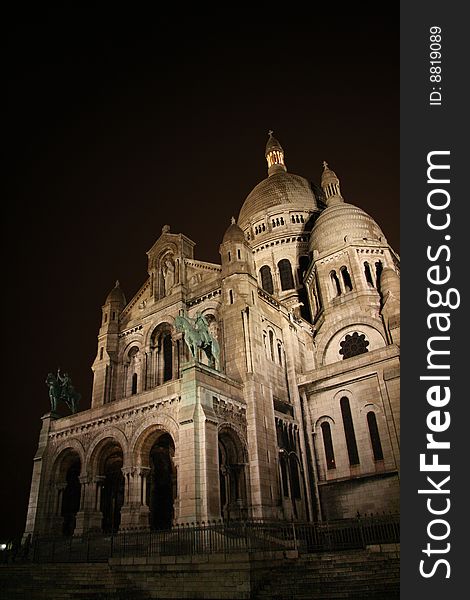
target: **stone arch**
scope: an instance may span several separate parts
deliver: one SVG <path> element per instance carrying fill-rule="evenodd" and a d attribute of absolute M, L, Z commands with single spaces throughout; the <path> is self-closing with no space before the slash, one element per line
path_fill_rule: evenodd
<path fill-rule="evenodd" d="M 86 461 L 85 450 L 81 442 L 77 439 L 72 438 L 62 442 L 55 450 L 51 462 L 50 473 L 48 478 L 51 482 L 55 478 L 57 470 L 60 466 L 60 461 L 63 457 L 63 453 L 69 450 L 76 453 L 80 459 L 81 463 L 81 475 L 85 473 Z"/>
<path fill-rule="evenodd" d="M 218 454 L 219 476 L 219 493 L 221 517 L 227 519 L 246 517 L 248 512 L 248 485 L 246 467 L 248 460 L 246 443 L 238 430 L 232 424 L 224 423 L 218 427 Z"/>
<path fill-rule="evenodd" d="M 336 425 L 335 419 L 328 415 L 323 415 L 319 417 L 318 418 L 315 423 L 313 429 L 313 433 L 318 433 L 320 427 L 323 422 L 327 422 L 334 426 Z"/>
<path fill-rule="evenodd" d="M 134 394 L 139 393 L 144 390 L 143 381 L 143 377 L 145 362 L 145 354 L 143 350 L 141 334 L 134 334 L 124 347 L 120 350 L 118 362 L 119 365 L 118 370 L 120 374 L 121 387 L 120 390 L 122 397 L 127 397 Z"/>
<path fill-rule="evenodd" d="M 100 452 L 106 444 L 106 440 L 113 440 L 120 445 L 123 453 L 123 466 L 126 467 L 130 465 L 129 444 L 127 437 L 121 430 L 116 427 L 108 427 L 96 436 L 91 443 L 86 454 L 86 470 L 89 475 L 98 475 L 97 471 Z"/>
<path fill-rule="evenodd" d="M 174 331 L 174 325 L 175 317 L 169 314 L 165 314 L 159 318 L 158 322 L 149 327 L 145 335 L 144 342 L 144 347 L 149 349 L 151 342 L 153 335 L 154 337 L 155 332 L 162 324 L 167 323 Z"/>
<path fill-rule="evenodd" d="M 57 453 L 51 469 L 49 504 L 49 513 L 53 521 L 51 529 L 66 536 L 72 536 L 75 530 L 77 513 L 80 509 L 82 494 L 80 479 L 84 464 L 81 445 L 74 440 L 70 440 Z"/>
<path fill-rule="evenodd" d="M 330 328 L 324 332 L 320 332 L 316 339 L 317 351 L 317 355 L 320 360 L 320 364 L 324 365 L 329 364 L 343 360 L 343 357 L 339 353 L 341 341 L 346 334 L 356 331 L 364 335 L 369 342 L 368 351 L 372 351 L 387 345 L 381 321 L 369 317 L 363 316 L 360 321 L 354 321 L 350 319 L 344 319 L 335 325 L 334 331 Z"/>
<path fill-rule="evenodd" d="M 173 441 L 176 454 L 177 442 L 177 438 L 174 434 L 178 424 L 169 417 L 161 417 L 156 420 L 152 419 L 151 423 L 146 419 L 135 432 L 130 445 L 132 458 L 135 466 L 144 468 L 149 466 L 147 455 L 153 444 L 163 435 L 168 434 Z"/>
<path fill-rule="evenodd" d="M 150 389 L 179 377 L 179 372 L 181 360 L 182 344 L 181 337 L 177 335 L 174 326 L 174 319 L 169 320 L 162 320 L 152 329 L 148 338 L 148 351 L 146 357 L 146 389 Z"/>
<path fill-rule="evenodd" d="M 360 413 L 366 413 L 370 411 L 371 410 L 378 414 L 384 416 L 383 408 L 378 404 L 370 402 L 366 403 L 365 402 L 359 410 Z"/>
<path fill-rule="evenodd" d="M 124 434 L 116 428 L 109 428 L 100 435 L 91 446 L 88 455 L 89 472 L 94 483 L 99 489 L 97 510 L 101 512 L 101 527 L 104 532 L 114 532 L 119 530 L 121 522 L 121 510 L 125 501 L 125 493 L 126 485 L 123 471 L 126 459 L 127 440 Z"/>
<path fill-rule="evenodd" d="M 172 525 L 175 514 L 175 505 L 178 495 L 177 470 L 175 458 L 176 446 L 174 437 L 162 425 L 155 423 L 151 424 L 145 423 L 136 437 L 133 447 L 133 453 L 134 459 L 144 477 L 145 496 L 148 507 L 148 515 L 150 528 L 154 530 L 169 529 Z"/>

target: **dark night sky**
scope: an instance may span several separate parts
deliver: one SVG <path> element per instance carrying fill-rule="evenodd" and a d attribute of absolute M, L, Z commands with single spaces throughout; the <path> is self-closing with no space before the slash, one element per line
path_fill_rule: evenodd
<path fill-rule="evenodd" d="M 361 207 L 379 222 L 394 249 L 399 250 L 399 43 L 398 2 L 384 6 L 365 2 L 350 5 L 351 14 L 319 2 L 307 13 L 287 3 L 257 16 L 253 12 L 190 14 L 179 6 L 178 13 L 100 9 L 87 13 L 71 8 L 12 16 L 9 25 L 7 84 L 7 174 L 10 178 L 3 240 L 5 349 L 3 417 L 0 424 L 2 488 L 0 518 L 0 538 L 23 532 L 32 466 L 42 415 L 50 409 L 44 377 L 59 366 L 70 373 L 75 386 L 83 394 L 82 408 L 89 408 L 94 357 L 102 303 L 118 277 L 129 301 L 146 279 L 146 254 L 166 223 L 196 241 L 196 258 L 217 262 L 220 241 L 232 215 L 236 216 L 247 194 L 267 174 L 263 150 L 271 127 L 283 145 L 288 170 L 318 182 L 325 159 L 340 177 L 344 199 Z"/>

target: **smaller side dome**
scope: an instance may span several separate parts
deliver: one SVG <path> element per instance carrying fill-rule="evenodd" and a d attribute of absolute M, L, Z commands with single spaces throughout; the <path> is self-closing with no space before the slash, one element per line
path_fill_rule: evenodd
<path fill-rule="evenodd" d="M 126 299 L 124 294 L 120 286 L 119 280 L 117 280 L 115 286 L 109 293 L 106 299 L 105 304 L 114 303 L 119 303 L 123 307 L 127 304 Z"/>
<path fill-rule="evenodd" d="M 389 267 L 385 267 L 382 271 L 380 278 L 380 288 L 383 295 L 386 296 L 389 291 L 395 298 L 399 299 L 400 295 L 400 279 L 397 273 L 393 269 Z"/>
<path fill-rule="evenodd" d="M 230 242 L 245 243 L 245 237 L 243 231 L 236 222 L 234 217 L 232 217 L 231 222 L 224 235 L 222 243 Z"/>

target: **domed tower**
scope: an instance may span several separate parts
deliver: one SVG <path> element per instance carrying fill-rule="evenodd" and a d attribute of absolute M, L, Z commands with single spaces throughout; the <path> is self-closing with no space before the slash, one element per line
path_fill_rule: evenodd
<path fill-rule="evenodd" d="M 253 253 L 248 243 L 242 230 L 236 222 L 235 218 L 231 217 L 231 223 L 225 233 L 221 244 L 219 250 L 221 256 L 222 272 L 222 276 L 225 277 L 235 273 L 248 273 L 254 276 L 255 270 L 253 258 Z"/>
<path fill-rule="evenodd" d="M 396 271 L 398 267 L 398 258 L 388 244 L 384 234 L 374 219 L 361 209 L 344 201 L 341 193 L 339 179 L 325 161 L 321 183 L 327 205 L 316 221 L 310 236 L 310 252 L 313 259 L 306 280 L 308 292 L 317 334 L 317 358 L 320 364 L 331 363 L 387 344 L 390 340 L 385 333 L 381 316 L 382 303 L 381 288 L 381 274 L 385 268 Z"/>
<path fill-rule="evenodd" d="M 302 296 L 303 286 L 303 275 L 309 265 L 308 250 L 308 242 L 313 220 L 319 210 L 316 196 L 309 182 L 302 177 L 288 172 L 284 160 L 284 152 L 282 146 L 270 130 L 265 152 L 268 168 L 268 177 L 255 186 L 244 202 L 239 214 L 238 223 L 253 252 L 257 279 L 259 284 L 266 292 L 290 307 L 298 306 L 303 301 L 305 310 L 307 302 Z"/>
<path fill-rule="evenodd" d="M 112 387 L 113 373 L 118 345 L 118 326 L 120 314 L 126 305 L 126 299 L 118 281 L 116 281 L 115 287 L 110 291 L 102 308 L 102 318 L 101 325 L 98 336 L 98 348 L 97 355 L 93 364 L 92 368 L 94 375 L 92 397 L 92 407 L 99 406 L 110 401 Z"/>

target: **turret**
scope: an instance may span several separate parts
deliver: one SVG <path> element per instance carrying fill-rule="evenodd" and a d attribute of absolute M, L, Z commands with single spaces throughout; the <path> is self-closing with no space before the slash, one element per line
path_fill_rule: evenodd
<path fill-rule="evenodd" d="M 254 276 L 254 263 L 252 250 L 246 240 L 242 230 L 238 225 L 234 217 L 231 217 L 231 223 L 225 233 L 221 244 L 219 250 L 221 256 L 222 272 L 222 277 L 226 277 L 235 273 L 247 273 Z"/>
<path fill-rule="evenodd" d="M 113 375 L 115 362 L 117 358 L 119 317 L 126 304 L 126 299 L 118 281 L 117 280 L 115 286 L 109 293 L 102 308 L 102 321 L 98 336 L 98 344 L 97 355 L 93 364 L 92 369 L 94 374 L 92 398 L 92 407 L 99 406 L 108 402 L 111 400 Z"/>

